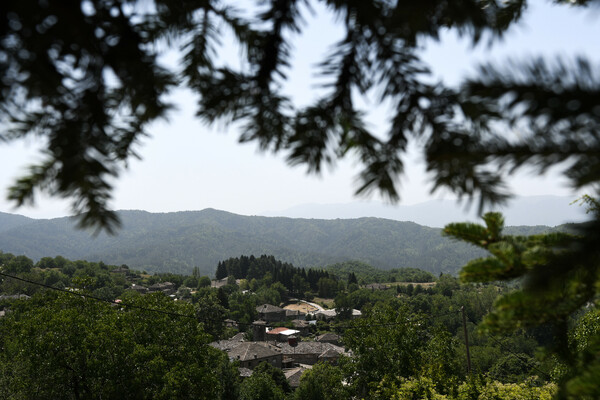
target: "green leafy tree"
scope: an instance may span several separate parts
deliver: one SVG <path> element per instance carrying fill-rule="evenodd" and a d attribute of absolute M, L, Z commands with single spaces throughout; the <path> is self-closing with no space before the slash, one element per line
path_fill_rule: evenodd
<path fill-rule="evenodd" d="M 282 370 L 273 366 L 273 365 L 265 361 L 259 364 L 258 366 L 253 369 L 253 374 L 258 373 L 265 373 L 270 375 L 276 385 L 282 390 L 286 393 L 291 392 L 291 388 Z"/>
<path fill-rule="evenodd" d="M 383 380 L 393 381 L 418 374 L 422 362 L 421 355 L 425 343 L 423 339 L 425 326 L 419 319 L 412 315 L 406 306 L 389 302 L 385 304 L 378 303 L 361 318 L 352 322 L 352 328 L 346 330 L 343 337 L 345 346 L 351 349 L 354 357 L 341 361 L 349 384 L 355 389 L 358 396 L 366 397 L 371 390 L 375 390 L 378 384 Z"/>
<path fill-rule="evenodd" d="M 531 375 L 532 370 L 535 365 L 535 360 L 530 357 L 526 354 L 520 353 L 508 354 L 501 357 L 490 369 L 489 376 L 494 380 L 506 383 L 519 383 L 524 381 L 527 377 Z"/>
<path fill-rule="evenodd" d="M 245 379 L 240 386 L 240 393 L 239 400 L 285 400 L 285 393 L 276 383 L 268 372 L 260 372 L 258 373 L 253 373 L 250 377 Z"/>
<path fill-rule="evenodd" d="M 226 399 L 236 385 L 234 368 L 223 353 L 207 345 L 209 339 L 194 317 L 192 304 L 177 303 L 162 295 L 133 296 L 125 299 L 125 303 L 136 306 L 119 308 L 81 296 L 49 292 L 15 304 L 12 312 L 0 321 L 0 343 L 3 350 L 0 354 L 0 378 L 2 390 L 11 395 L 7 398 L 66 399 L 97 399 L 112 398 L 135 399 L 170 399 L 175 398 Z M 177 317 L 176 314 L 189 315 L 193 317 Z"/>
<path fill-rule="evenodd" d="M 422 360 L 422 376 L 428 377 L 432 381 L 438 393 L 447 394 L 454 393 L 456 389 L 463 377 L 463 369 L 460 363 L 458 350 L 459 344 L 456 339 L 447 331 L 443 328 L 437 327 L 433 332 L 433 336 L 428 342 L 423 351 Z"/>
<path fill-rule="evenodd" d="M 328 363 L 317 363 L 313 368 L 304 372 L 301 378 L 299 386 L 294 393 L 293 400 L 344 400 L 352 397 L 348 389 L 343 383 L 344 377 L 341 369 Z"/>
<path fill-rule="evenodd" d="M 230 318 L 241 323 L 241 329 L 245 329 L 256 319 L 257 315 L 256 308 L 258 304 L 255 295 L 245 295 L 239 292 L 235 292 L 230 296 L 229 301 Z"/>
<path fill-rule="evenodd" d="M 224 326 L 223 322 L 227 314 L 227 309 L 222 306 L 215 290 L 206 290 L 193 295 L 192 299 L 198 319 L 203 325 L 204 331 L 212 336 L 214 340 L 220 339 L 224 332 Z"/>
<path fill-rule="evenodd" d="M 389 384 L 385 381 L 381 382 L 375 394 L 375 399 L 406 400 L 448 400 L 448 397 L 437 392 L 432 379 L 426 376 L 423 376 L 418 378 L 401 379 L 399 383 L 393 382 Z"/>
<path fill-rule="evenodd" d="M 514 384 L 506 384 L 495 381 L 474 378 L 462 384 L 459 389 L 457 400 L 485 400 L 489 399 L 502 400 L 523 399 L 549 400 L 553 399 L 556 393 L 556 385 L 551 383 L 543 385 L 534 385 L 531 381 Z"/>
<path fill-rule="evenodd" d="M 198 287 L 198 278 L 193 276 L 188 276 L 190 277 L 185 278 L 183 282 L 183 286 L 185 286 L 189 288 L 194 288 Z"/>
<path fill-rule="evenodd" d="M 10 274 L 14 274 L 25 273 L 30 272 L 33 266 L 33 261 L 27 257 L 23 255 L 19 255 L 10 259 L 10 260 L 2 265 L 2 271 Z"/>
<path fill-rule="evenodd" d="M 266 304 L 264 303 L 278 305 L 281 303 L 282 299 L 279 291 L 263 286 L 256 292 L 256 298 L 257 304 Z"/>
<path fill-rule="evenodd" d="M 197 287 L 198 289 L 208 287 L 212 286 L 211 285 L 211 281 L 209 277 L 207 276 L 202 276 L 198 279 L 198 283 Z"/>
<path fill-rule="evenodd" d="M 52 257 L 43 257 L 36 263 L 36 267 L 45 269 L 50 268 L 56 268 L 57 266 L 56 262 L 55 261 Z"/>
<path fill-rule="evenodd" d="M 347 320 L 351 318 L 353 309 L 352 306 L 352 302 L 349 296 L 345 293 L 341 292 L 335 298 L 334 302 L 336 310 L 337 317 L 344 320 Z"/>

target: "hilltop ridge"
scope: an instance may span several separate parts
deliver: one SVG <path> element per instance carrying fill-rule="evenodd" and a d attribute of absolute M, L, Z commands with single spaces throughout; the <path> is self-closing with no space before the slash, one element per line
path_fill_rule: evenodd
<path fill-rule="evenodd" d="M 46 256 L 61 255 L 68 258 L 101 261 L 117 265 L 126 264 L 133 268 L 155 271 L 189 273 L 196 265 L 203 274 L 212 275 L 218 262 L 226 258 L 252 254 L 269 254 L 300 267 L 320 266 L 351 260 L 358 260 L 380 268 L 417 267 L 434 273 L 445 272 L 454 273 L 467 261 L 482 254 L 480 250 L 466 244 L 454 242 L 441 236 L 440 229 L 423 226 L 415 223 L 368 217 L 355 219 L 324 220 L 277 217 L 245 216 L 214 209 L 206 209 L 199 211 L 185 211 L 168 213 L 152 213 L 139 210 L 118 212 L 123 224 L 116 237 L 102 233 L 95 237 L 88 231 L 76 230 L 74 218 L 67 217 L 48 220 L 38 220 L 0 212 L 0 250 L 37 259 Z M 539 226 L 512 228 L 522 234 L 542 232 L 551 228 Z"/>

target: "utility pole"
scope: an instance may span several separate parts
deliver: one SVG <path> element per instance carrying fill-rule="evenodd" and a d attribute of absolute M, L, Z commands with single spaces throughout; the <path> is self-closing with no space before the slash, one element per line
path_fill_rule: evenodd
<path fill-rule="evenodd" d="M 467 334 L 466 320 L 464 308 L 464 306 L 461 306 L 462 319 L 465 339 L 466 348 L 467 362 L 467 366 L 468 374 L 472 373 L 471 372 L 471 363 L 469 347 L 468 332 Z"/>

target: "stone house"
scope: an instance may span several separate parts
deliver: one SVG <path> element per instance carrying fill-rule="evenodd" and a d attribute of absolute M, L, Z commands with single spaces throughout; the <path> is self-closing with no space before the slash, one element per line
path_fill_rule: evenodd
<path fill-rule="evenodd" d="M 298 342 L 296 346 L 291 346 L 287 343 L 283 343 L 279 345 L 284 358 L 284 365 L 289 366 L 301 364 L 313 365 L 320 361 L 327 361 L 335 364 L 341 355 L 345 355 L 347 354 L 343 348 L 330 343 L 320 342 Z"/>
<path fill-rule="evenodd" d="M 299 366 L 301 367 L 296 367 L 283 370 L 285 376 L 291 388 L 295 389 L 299 386 L 301 377 L 305 371 L 311 368 L 310 366 Z"/>
<path fill-rule="evenodd" d="M 267 340 L 266 333 L 267 324 L 265 321 L 261 320 L 257 320 L 252 323 L 252 327 L 253 339 L 255 341 L 263 341 Z"/>
<path fill-rule="evenodd" d="M 148 288 L 144 286 L 135 284 L 132 284 L 131 289 L 141 294 L 144 294 L 148 292 Z"/>
<path fill-rule="evenodd" d="M 269 304 L 264 304 L 256 307 L 257 314 L 258 312 L 259 319 L 268 322 L 282 322 L 286 320 L 286 310 L 277 306 Z"/>
<path fill-rule="evenodd" d="M 175 284 L 171 282 L 161 282 L 153 285 L 148 288 L 148 292 L 153 293 L 151 292 L 156 292 L 161 291 L 166 294 L 169 295 L 173 294 L 175 291 Z"/>
<path fill-rule="evenodd" d="M 340 341 L 340 336 L 334 333 L 330 332 L 320 335 L 315 338 L 315 341 L 320 342 L 330 343 L 335 345 L 339 345 Z"/>
<path fill-rule="evenodd" d="M 302 312 L 298 310 L 285 309 L 286 317 L 287 320 L 305 320 L 306 318 L 306 313 Z"/>
<path fill-rule="evenodd" d="M 293 320 L 292 323 L 295 330 L 299 331 L 299 336 L 306 336 L 310 334 L 310 325 L 311 325 L 308 321 L 302 320 Z"/>
<path fill-rule="evenodd" d="M 271 346 L 263 342 L 241 342 L 238 345 L 227 351 L 230 360 L 239 361 L 239 366 L 242 368 L 247 368 L 252 369 L 259 365 L 262 362 L 266 362 L 275 367 L 281 369 L 283 356 L 279 349 L 275 346 Z"/>

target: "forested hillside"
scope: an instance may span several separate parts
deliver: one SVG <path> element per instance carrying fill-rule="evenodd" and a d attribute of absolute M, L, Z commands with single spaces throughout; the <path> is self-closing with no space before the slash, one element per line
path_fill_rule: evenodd
<path fill-rule="evenodd" d="M 95 238 L 90 232 L 74 229 L 74 219 L 35 220 L 9 214 L 0 214 L 0 250 L 17 254 L 24 254 L 36 260 L 46 255 L 62 255 L 71 259 L 101 260 L 116 265 L 124 264 L 149 271 L 162 271 L 190 273 L 196 265 L 202 274 L 213 274 L 215 265 L 222 260 L 244 254 L 271 254 L 281 260 L 299 267 L 321 266 L 351 260 L 358 260 L 383 269 L 406 267 L 417 267 L 434 273 L 445 272 L 454 273 L 469 260 L 483 253 L 473 247 L 442 237 L 439 229 L 426 227 L 414 223 L 372 218 L 337 220 L 296 219 L 243 216 L 212 209 L 207 210 L 171 213 L 150 213 L 142 211 L 119 211 L 123 226 L 116 237 L 102 233 Z M 548 227 L 519 227 L 519 234 L 529 234 L 544 231 Z"/>
<path fill-rule="evenodd" d="M 24 256 L 0 252 L 0 309 L 4 314 L 0 321 L 0 398 L 73 399 L 127 398 L 162 399 L 294 400 L 366 398 L 379 400 L 388 399 L 485 400 L 532 399 L 548 400 L 556 390 L 556 381 L 568 376 L 558 358 L 540 357 L 539 347 L 553 343 L 551 329 L 521 329 L 513 334 L 490 336 L 478 328 L 498 297 L 513 290 L 505 284 L 462 285 L 457 278 L 444 274 L 436 277 L 417 269 L 394 270 L 397 279 L 434 280 L 433 285 L 402 285 L 376 289 L 358 287 L 353 271 L 368 274 L 358 279 L 381 276 L 391 273 L 356 262 L 333 265 L 326 269 L 301 269 L 270 256 L 245 256 L 224 260 L 216 265 L 216 276 L 227 277 L 227 283 L 216 287 L 196 269 L 191 275 L 161 274 L 148 275 L 125 266 L 46 256 L 36 263 Z M 281 318 L 267 324 L 276 329 L 298 328 L 299 346 L 315 356 L 298 355 L 285 339 L 264 344 L 251 327 L 267 305 Z M 279 305 L 298 305 L 296 298 L 317 301 L 327 297 L 335 308 L 328 318 L 298 313 L 281 315 Z M 237 348 L 270 348 L 275 361 L 264 363 L 253 359 L 254 365 L 240 364 L 248 360 L 232 357 Z M 464 309 L 469 339 L 471 377 L 466 362 L 464 331 L 460 310 Z M 597 314 L 591 311 L 576 321 L 588 333 Z M 288 356 L 287 366 L 275 362 Z M 320 357 L 326 347 L 329 359 Z M 352 309 L 362 312 L 357 318 Z"/>
<path fill-rule="evenodd" d="M 21 226 L 31 222 L 34 222 L 35 220 L 19 215 L 12 214 L 0 212 L 0 232 L 6 231 L 11 229 L 15 227 Z"/>

